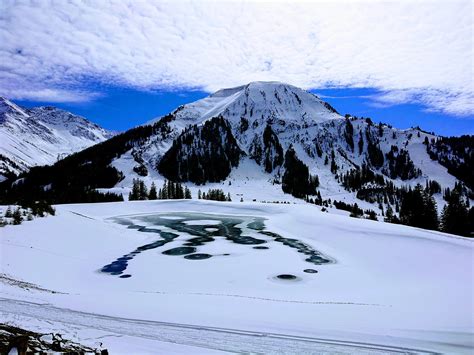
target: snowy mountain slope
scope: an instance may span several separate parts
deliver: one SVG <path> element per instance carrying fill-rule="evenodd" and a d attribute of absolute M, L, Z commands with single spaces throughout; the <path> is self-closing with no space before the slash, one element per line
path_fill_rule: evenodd
<path fill-rule="evenodd" d="M 253 82 L 246 85 L 233 88 L 220 90 L 206 98 L 179 107 L 167 116 L 171 118 L 167 124 L 171 131 L 165 136 L 149 137 L 146 143 L 134 148 L 135 151 L 139 150 L 144 160 L 155 166 L 177 137 L 185 128 L 194 125 L 200 125 L 214 117 L 221 116 L 228 120 L 233 132 L 242 148 L 246 151 L 250 150 L 251 145 L 255 143 L 255 137 L 262 135 L 267 123 L 271 123 L 281 131 L 292 131 L 314 126 L 322 122 L 342 119 L 335 109 L 314 95 L 291 85 L 275 82 Z M 153 124 L 163 119 L 161 117 L 148 122 L 147 124 Z"/>
<path fill-rule="evenodd" d="M 242 118 L 247 119 L 252 126 L 255 120 L 260 123 L 265 122 L 269 119 L 282 119 L 291 122 L 301 124 L 305 122 L 310 122 L 314 123 L 332 119 L 340 118 L 339 114 L 330 106 L 316 96 L 292 85 L 276 82 L 252 82 L 246 85 L 217 91 L 206 98 L 179 107 L 175 112 L 176 126 L 184 124 L 198 124 L 210 118 L 221 115 L 233 123 L 239 124 Z M 148 122 L 148 124 L 155 123 L 158 119 Z"/>
<path fill-rule="evenodd" d="M 186 183 L 195 195 L 197 190 L 218 187 L 232 194 L 234 199 L 242 198 L 246 201 L 299 201 L 281 190 L 286 175 L 297 174 L 286 165 L 286 153 L 292 148 L 298 161 L 307 169 L 307 176 L 293 176 L 290 180 L 306 184 L 309 179 L 319 180 L 319 186 L 307 197 L 329 208 L 336 201 L 357 205 L 366 210 L 374 210 L 381 220 L 384 212 L 388 207 L 397 212 L 401 202 L 401 195 L 405 190 L 418 184 L 424 186 L 435 181 L 440 188 L 432 192 L 440 213 L 446 202 L 442 195 L 445 189 L 453 189 L 459 180 L 447 171 L 446 165 L 431 159 L 428 150 L 441 138 L 418 128 L 402 130 L 383 124 L 374 124 L 370 119 L 339 115 L 335 109 L 314 95 L 291 85 L 275 82 L 255 82 L 243 86 L 220 90 L 206 98 L 179 107 L 169 114 L 123 133 L 91 149 L 84 150 L 73 159 L 63 160 L 61 166 L 40 172 L 42 183 L 34 188 L 42 198 L 42 187 L 53 183 L 50 194 L 61 195 L 60 202 L 69 202 L 65 190 L 72 185 L 87 192 L 92 188 L 121 194 L 127 199 L 134 177 L 161 185 L 165 178 Z M 69 176 L 62 177 L 64 171 L 89 179 L 75 179 Z M 34 181 L 26 179 L 22 182 L 35 185 Z M 457 176 L 470 176 L 461 170 Z M 11 196 L 21 192 L 21 185 Z M 466 160 L 464 155 L 459 164 Z"/>
<path fill-rule="evenodd" d="M 67 155 L 81 150 L 92 145 L 112 137 L 112 133 L 81 117 L 60 109 L 52 107 L 39 107 L 30 109 L 22 108 L 8 100 L 0 97 L 0 175 L 16 174 L 28 170 L 31 166 L 51 164 Z"/>
<path fill-rule="evenodd" d="M 319 177 L 322 198 L 335 198 L 351 203 L 357 202 L 361 204 L 353 192 L 349 192 L 341 186 L 341 176 L 366 164 L 375 172 L 381 174 L 396 186 L 414 186 L 419 183 L 424 186 L 429 180 L 435 180 L 444 188 L 453 188 L 457 180 L 454 176 L 450 175 L 445 167 L 430 159 L 425 144 L 426 139 L 430 142 L 439 138 L 434 135 L 415 128 L 404 130 L 385 125 L 376 125 L 367 119 L 352 117 L 346 119 L 338 114 L 332 107 L 314 95 L 290 85 L 276 82 L 256 82 L 239 87 L 220 90 L 206 98 L 181 106 L 167 116 L 167 124 L 170 131 L 164 136 L 151 136 L 130 151 L 140 156 L 141 164 L 147 165 L 147 171 L 156 171 L 161 158 L 169 149 L 185 128 L 194 125 L 200 125 L 214 117 L 221 116 L 228 121 L 239 146 L 246 155 L 257 162 L 268 174 L 268 182 L 280 181 L 285 169 L 281 163 L 282 157 L 275 156 L 279 144 L 285 152 L 292 145 L 298 157 L 309 167 L 310 173 Z M 267 147 L 264 138 L 267 129 L 276 137 L 277 144 L 272 147 Z M 254 198 L 262 201 L 266 198 L 253 189 L 240 192 L 248 195 L 254 191 Z M 445 203 L 439 193 L 435 198 L 438 202 L 440 210 Z M 332 155 L 338 171 L 331 171 Z M 269 171 L 264 162 L 269 160 L 274 163 Z M 380 155 L 379 161 L 373 160 L 374 151 Z M 120 182 L 120 188 L 127 188 L 124 182 Z M 182 148 L 188 153 L 193 150 L 189 148 Z M 149 123 L 158 122 L 159 118 Z M 376 206 L 371 208 L 377 210 Z"/>
<path fill-rule="evenodd" d="M 473 240 L 415 228 L 321 213 L 314 206 L 302 204 L 263 204 L 232 202 L 195 201 L 145 201 L 99 204 L 57 205 L 57 215 L 3 228 L 0 243 L 3 261 L 0 265 L 0 313 L 6 322 L 47 332 L 60 332 L 86 345 L 99 341 L 114 354 L 125 347 L 131 351 L 155 352 L 175 343 L 190 346 L 186 353 L 206 353 L 210 350 L 246 353 L 294 353 L 296 348 L 309 353 L 429 353 L 472 354 L 473 341 L 472 304 L 472 258 L 474 247 Z M 198 244 L 194 253 L 208 253 L 211 258 L 195 260 L 163 252 L 190 242 L 191 235 L 184 231 L 166 245 L 152 244 L 163 239 L 157 231 L 161 228 L 154 218 L 164 213 L 167 221 L 182 220 L 199 213 L 198 220 L 186 221 L 185 225 L 204 225 L 212 230 L 217 218 L 264 218 L 264 229 L 286 238 L 293 238 L 331 258 L 332 263 L 315 265 L 305 260 L 306 256 L 290 246 L 248 228 L 245 234 L 265 239 L 266 249 L 256 249 L 251 245 L 234 243 L 222 234 Z M 101 272 L 102 267 L 135 250 L 139 252 L 130 256 L 125 270 L 116 274 Z M 277 279 L 282 273 L 297 276 L 294 280 Z M 227 332 L 209 331 L 208 327 L 227 328 Z M 38 286 L 21 288 L 26 282 Z M 305 269 L 316 269 L 318 273 L 307 273 Z M 129 225 L 119 223 L 125 218 Z"/>

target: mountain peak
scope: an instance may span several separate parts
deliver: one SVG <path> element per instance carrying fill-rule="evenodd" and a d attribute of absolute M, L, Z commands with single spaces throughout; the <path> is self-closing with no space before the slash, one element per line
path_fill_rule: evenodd
<path fill-rule="evenodd" d="M 113 134 L 82 117 L 73 114 L 67 111 L 51 106 L 39 107 L 26 109 L 19 106 L 4 97 L 0 97 L 0 154 L 9 160 L 5 162 L 0 162 L 0 177 L 20 173 L 35 165 L 53 164 L 58 158 L 83 149 L 92 145 L 110 138 Z"/>
<path fill-rule="evenodd" d="M 23 116 L 28 117 L 28 114 L 20 107 L 11 101 L 6 98 L 2 96 L 0 96 L 0 115 L 3 117 L 0 117 L 0 122 L 3 122 L 5 119 L 4 115 L 8 113 L 13 114 L 19 114 Z"/>
<path fill-rule="evenodd" d="M 185 105 L 173 113 L 179 126 L 191 124 L 199 124 L 213 117 L 222 116 L 234 124 L 240 123 L 242 118 L 254 125 L 261 125 L 267 122 L 284 121 L 288 123 L 311 125 L 333 119 L 341 119 L 340 115 L 328 104 L 316 96 L 302 89 L 292 85 L 276 81 L 256 81 L 240 86 L 221 89 L 203 99 Z M 154 120 L 147 123 L 157 122 Z"/>
<path fill-rule="evenodd" d="M 303 90 L 296 87 L 290 84 L 285 83 L 277 81 L 255 81 L 245 84 L 234 87 L 228 88 L 222 88 L 210 95 L 212 97 L 222 97 L 232 95 L 232 94 L 243 90 L 252 91 L 269 91 L 274 90 L 280 88 L 280 89 L 285 88 L 288 90 Z"/>

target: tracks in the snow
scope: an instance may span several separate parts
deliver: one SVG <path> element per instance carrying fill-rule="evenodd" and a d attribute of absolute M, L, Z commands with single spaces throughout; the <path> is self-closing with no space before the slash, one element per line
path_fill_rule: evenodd
<path fill-rule="evenodd" d="M 43 304 L 4 298 L 0 298 L 0 313 L 6 317 L 15 316 L 46 321 L 66 330 L 71 326 L 80 327 L 86 329 L 95 329 L 115 335 L 128 336 L 191 346 L 203 349 L 209 349 L 240 353 L 290 353 L 309 354 L 320 353 L 343 354 L 386 354 L 413 353 L 426 354 L 431 352 L 422 350 L 403 347 L 380 345 L 361 342 L 355 342 L 262 332 L 247 331 L 243 330 L 195 325 L 132 319 L 95 314 L 56 307 L 49 304 Z"/>

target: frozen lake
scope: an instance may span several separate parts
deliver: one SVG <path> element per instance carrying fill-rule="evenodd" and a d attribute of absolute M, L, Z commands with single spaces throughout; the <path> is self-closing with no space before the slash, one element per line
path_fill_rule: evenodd
<path fill-rule="evenodd" d="M 428 352 L 472 354 L 474 329 L 472 318 L 474 240 L 408 227 L 324 213 L 310 205 L 291 205 L 187 200 L 183 201 L 146 201 L 66 205 L 57 205 L 57 215 L 3 228 L 1 232 L 0 315 L 5 322 L 43 332 L 59 332 L 84 345 L 101 342 L 113 353 L 122 352 L 202 353 L 223 352 L 268 353 L 361 353 L 366 350 L 370 353 Z"/>
<path fill-rule="evenodd" d="M 132 275 L 125 272 L 130 262 L 144 252 L 157 249 L 162 253 L 156 257 L 171 256 L 181 256 L 187 260 L 205 260 L 214 257 L 224 257 L 231 256 L 234 251 L 232 244 L 246 245 L 256 250 L 267 253 L 271 253 L 273 244 L 278 243 L 292 249 L 303 257 L 305 261 L 313 265 L 320 265 L 334 262 L 334 260 L 299 240 L 292 238 L 286 238 L 279 234 L 267 230 L 265 226 L 265 218 L 257 217 L 184 212 L 175 212 L 133 216 L 112 217 L 111 221 L 143 233 L 150 233 L 159 238 L 151 242 L 140 246 L 131 252 L 119 257 L 114 261 L 102 267 L 101 272 L 127 279 Z M 218 253 L 211 254 L 200 251 L 208 244 L 213 243 L 217 239 L 224 239 L 229 242 Z M 293 281 L 302 279 L 291 274 L 274 275 L 276 279 Z M 309 274 L 316 274 L 317 270 L 308 268 L 303 271 Z"/>

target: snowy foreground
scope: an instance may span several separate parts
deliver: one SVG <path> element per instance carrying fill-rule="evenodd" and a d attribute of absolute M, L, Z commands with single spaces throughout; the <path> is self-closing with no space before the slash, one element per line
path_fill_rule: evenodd
<path fill-rule="evenodd" d="M 206 201 L 145 201 L 99 204 L 65 205 L 56 206 L 58 215 L 0 229 L 1 274 L 0 279 L 0 321 L 40 332 L 56 332 L 85 345 L 101 344 L 113 353 L 150 352 L 175 353 L 258 352 L 265 353 L 374 353 L 425 352 L 472 353 L 473 346 L 473 241 L 441 233 L 323 213 L 313 206 L 300 204 L 284 205 L 249 203 L 221 203 Z M 182 246 L 191 236 L 183 233 L 166 245 L 131 254 L 138 247 L 162 240 L 157 228 L 146 215 L 166 214 L 170 220 L 184 212 L 230 216 L 263 217 L 266 231 L 303 242 L 332 262 L 316 266 L 306 261 L 307 256 L 267 236 L 260 235 L 269 249 L 255 249 L 253 245 L 237 244 L 220 237 L 196 247 L 198 253 L 206 253 L 213 256 L 202 260 L 189 260 L 180 255 L 163 255 L 163 251 Z M 101 272 L 102 267 L 125 255 L 132 255 L 124 272 L 115 274 Z M 144 232 L 119 223 L 117 216 L 149 228 Z M 294 280 L 277 279 L 281 273 L 297 276 Z M 304 269 L 315 269 L 319 273 L 305 273 Z M 216 223 L 203 217 L 204 221 L 192 223 Z"/>

